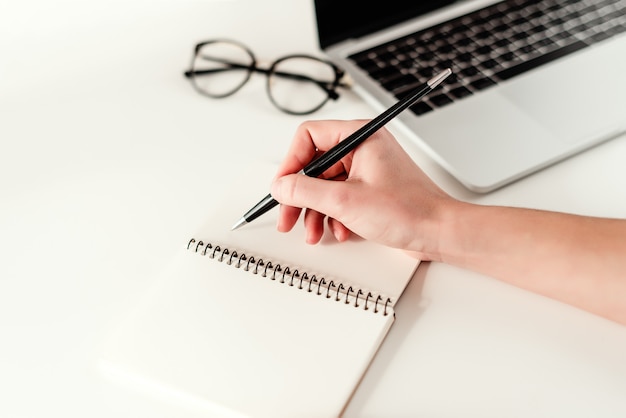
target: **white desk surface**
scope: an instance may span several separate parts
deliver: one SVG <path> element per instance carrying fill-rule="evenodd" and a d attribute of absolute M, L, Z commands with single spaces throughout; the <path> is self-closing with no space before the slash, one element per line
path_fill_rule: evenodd
<path fill-rule="evenodd" d="M 196 41 L 227 36 L 245 42 L 261 57 L 272 59 L 288 52 L 316 52 L 311 2 L 303 0 L 157 1 L 138 0 L 34 2 L 0 3 L 0 417 L 197 417 L 203 413 L 128 391 L 101 378 L 94 365 L 100 343 L 114 322 L 133 304 L 166 265 L 179 246 L 199 224 L 228 179 L 231 165 L 247 159 L 280 160 L 301 118 L 282 114 L 269 104 L 260 75 L 234 97 L 218 101 L 198 96 L 183 76 Z M 346 417 L 420 416 L 425 417 L 626 417 L 626 328 L 471 272 L 436 263 L 423 263 L 397 307 L 397 321 L 346 410 Z M 474 202 L 526 206 L 603 216 L 626 216 L 626 137 L 618 138 L 484 197 L 469 193 L 402 137 L 393 124 L 389 127 L 434 180 L 453 195 Z M 378 113 L 351 92 L 313 116 L 317 118 L 368 118 Z M 329 377 L 335 359 L 328 359 Z"/>

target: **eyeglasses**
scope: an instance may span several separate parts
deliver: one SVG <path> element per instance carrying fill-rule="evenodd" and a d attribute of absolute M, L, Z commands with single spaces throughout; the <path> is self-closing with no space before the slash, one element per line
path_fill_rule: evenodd
<path fill-rule="evenodd" d="M 260 68 L 253 53 L 241 43 L 230 40 L 214 40 L 196 44 L 191 64 L 191 69 L 184 73 L 198 92 L 211 98 L 224 98 L 237 92 L 250 78 L 253 71 L 267 75 L 267 92 L 272 103 L 281 110 L 287 113 L 297 115 L 309 114 L 319 109 L 331 99 L 335 100 L 339 98 L 338 88 L 350 88 L 350 82 L 344 71 L 329 61 L 302 54 L 286 56 L 275 61 L 267 68 Z"/>

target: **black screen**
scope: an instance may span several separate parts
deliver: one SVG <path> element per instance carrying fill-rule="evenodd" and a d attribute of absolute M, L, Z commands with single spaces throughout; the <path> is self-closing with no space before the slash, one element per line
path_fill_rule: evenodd
<path fill-rule="evenodd" d="M 315 8 L 317 21 L 319 45 L 322 49 L 341 41 L 351 38 L 360 36 L 415 17 L 454 2 L 456 0 L 386 0 L 374 3 L 355 0 L 315 0 Z"/>

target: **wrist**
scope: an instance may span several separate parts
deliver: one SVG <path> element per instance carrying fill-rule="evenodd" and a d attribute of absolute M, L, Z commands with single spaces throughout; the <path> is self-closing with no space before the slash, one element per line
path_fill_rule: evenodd
<path fill-rule="evenodd" d="M 436 224 L 435 228 L 432 252 L 429 256 L 431 261 L 439 261 L 454 265 L 462 264 L 462 260 L 467 254 L 468 249 L 473 245 L 471 241 L 472 236 L 467 234 L 468 228 L 471 224 L 475 222 L 479 214 L 481 207 L 477 205 L 460 201 L 454 199 L 450 199 L 443 202 L 437 216 Z"/>

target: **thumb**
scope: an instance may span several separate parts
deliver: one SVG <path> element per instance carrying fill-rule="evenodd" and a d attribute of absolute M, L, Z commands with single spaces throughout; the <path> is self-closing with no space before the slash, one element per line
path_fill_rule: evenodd
<path fill-rule="evenodd" d="M 340 207 L 339 203 L 343 200 L 338 197 L 342 195 L 342 189 L 346 186 L 345 182 L 320 179 L 311 177 L 299 173 L 282 176 L 274 180 L 271 186 L 271 193 L 272 197 L 282 204 L 295 207 L 312 209 L 331 217 L 336 218 L 340 213 Z"/>

